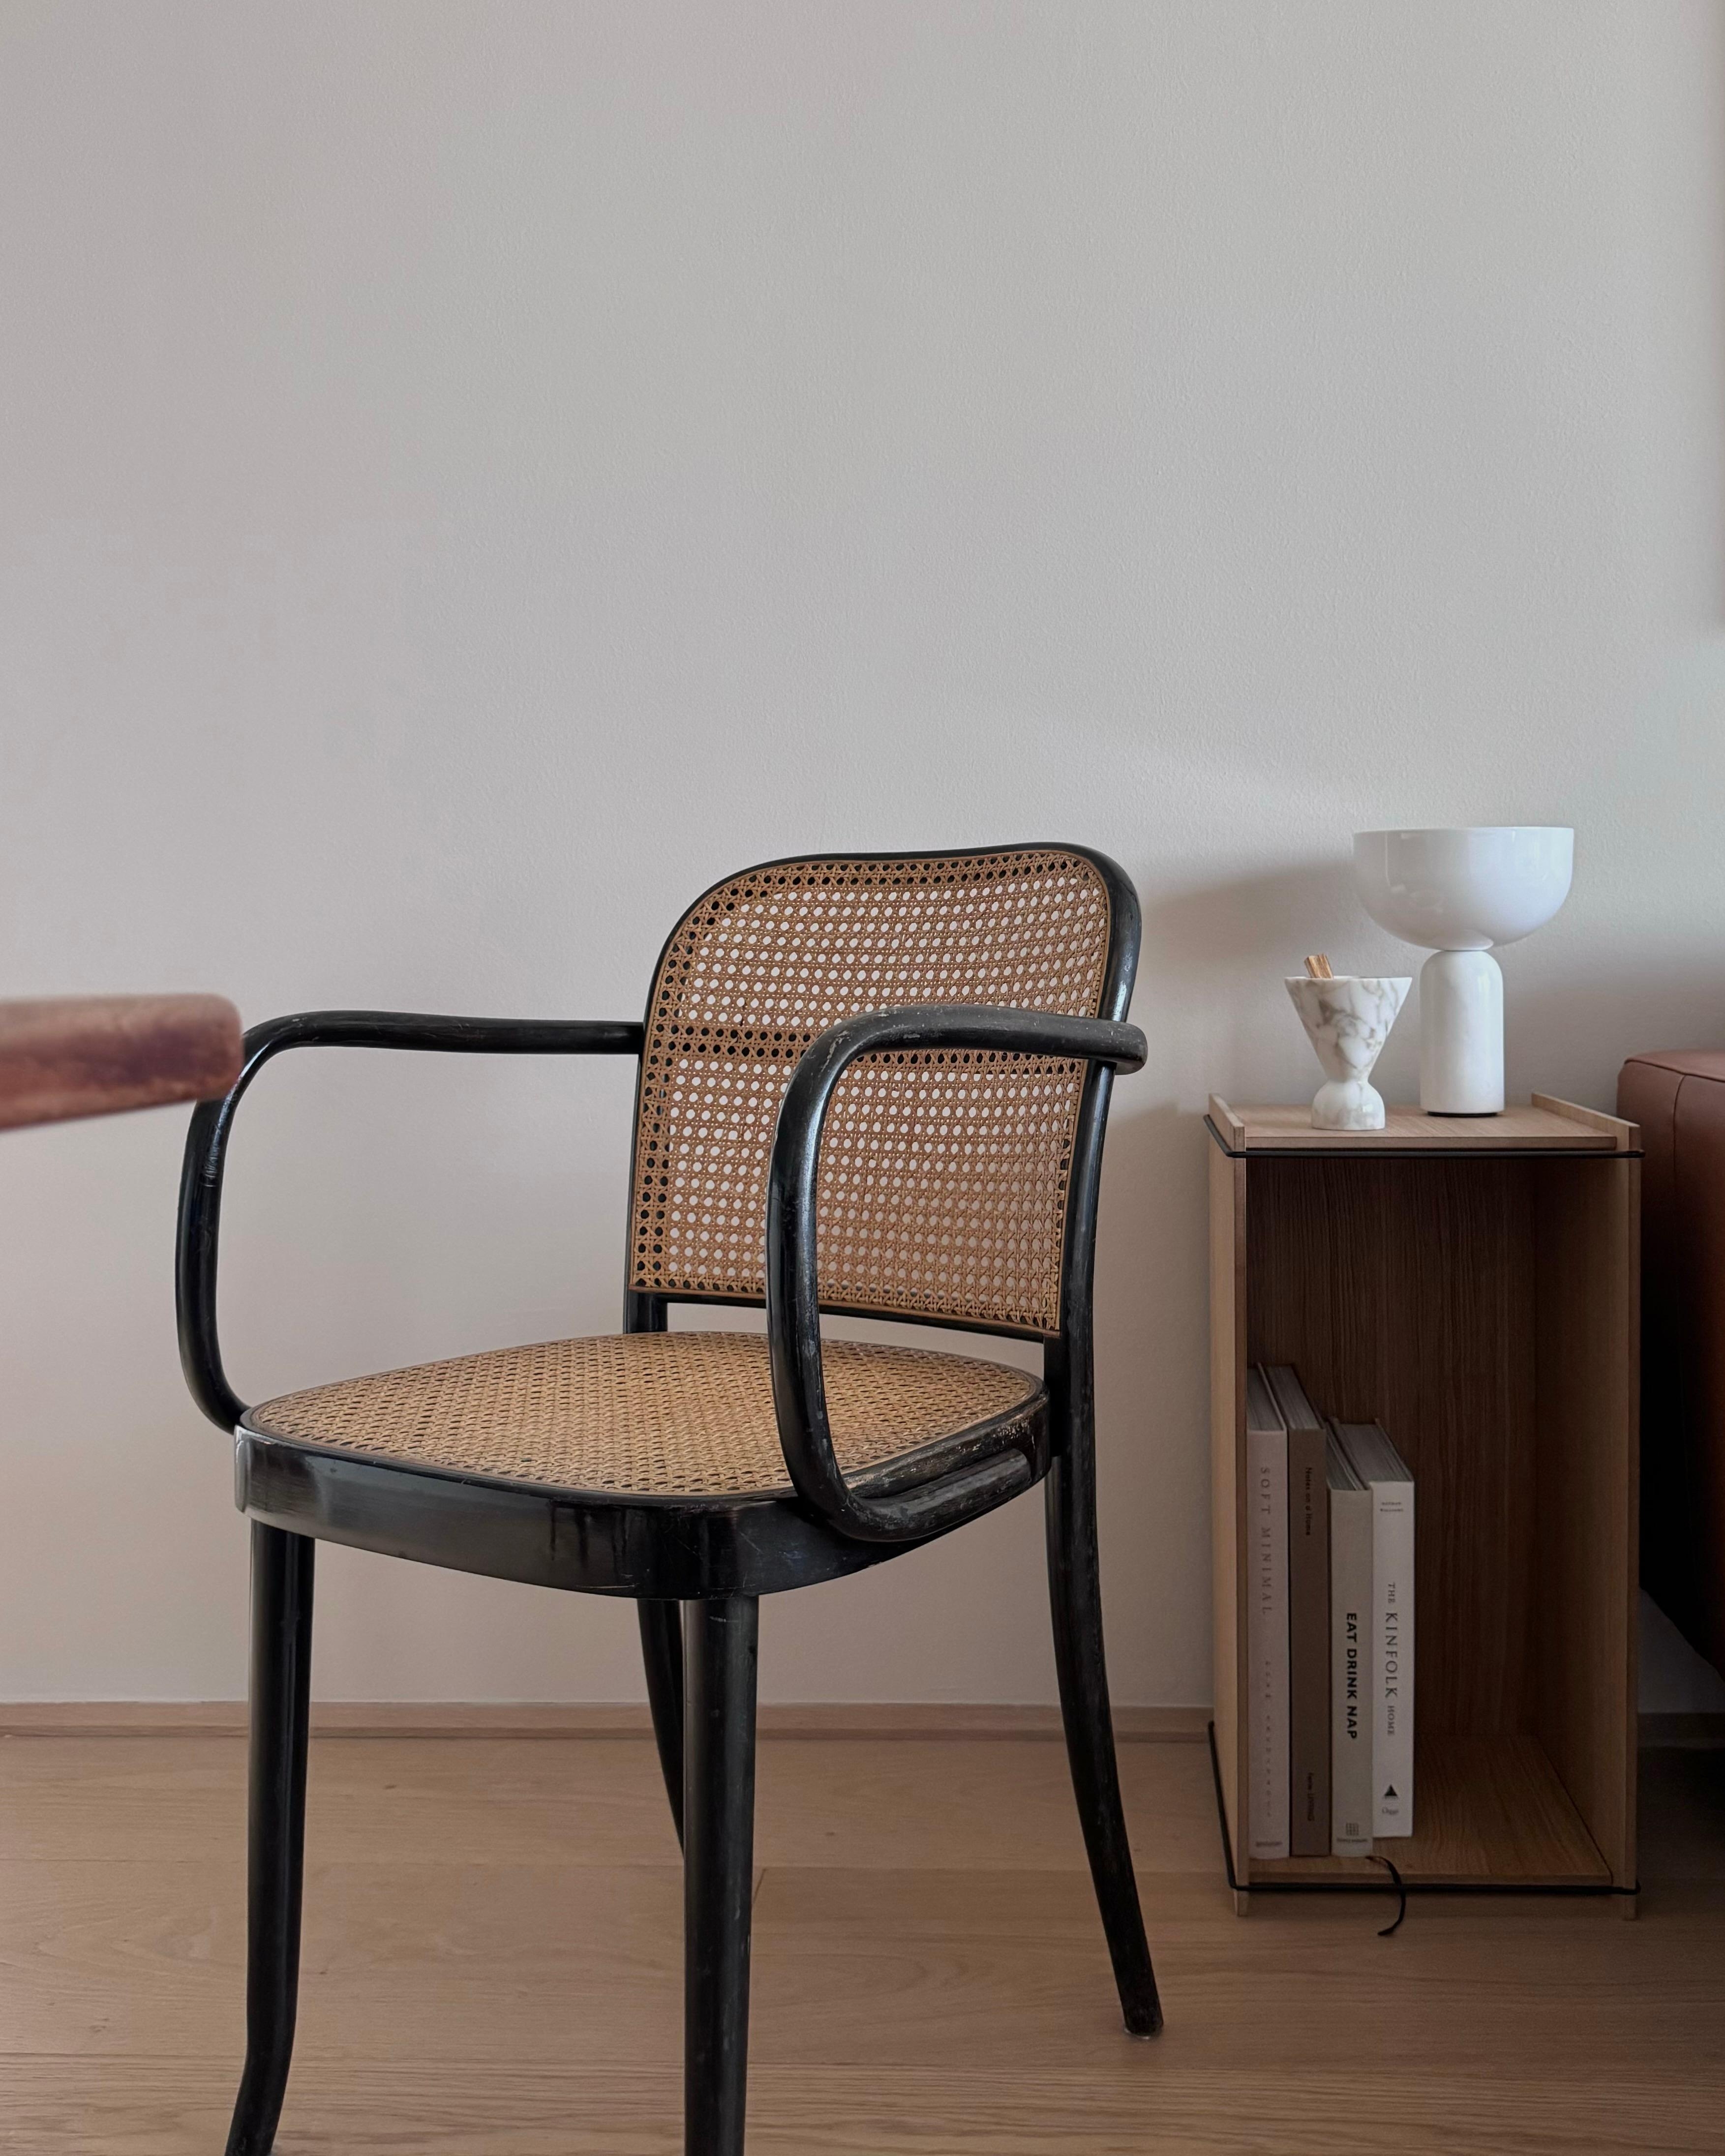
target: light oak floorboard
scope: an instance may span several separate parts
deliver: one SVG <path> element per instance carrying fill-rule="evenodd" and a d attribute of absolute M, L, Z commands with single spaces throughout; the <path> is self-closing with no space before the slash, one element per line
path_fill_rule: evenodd
<path fill-rule="evenodd" d="M 1128 1747 L 1122 1763 L 1169 2026 L 1154 2044 L 1123 2037 L 1057 1748 L 1037 1743 L 798 1740 L 762 1746 L 751 2115 L 755 2156 L 1356 2156 L 1714 2152 L 1725 2107 L 1725 1753 L 1655 1753 L 1645 1763 L 1642 1922 L 1621 1926 L 1598 1902 L 1416 1899 L 1398 1937 L 1380 1941 L 1387 1897 L 1266 1897 L 1239 1923 L 1221 1877 L 1207 1751 L 1187 1743 Z M 680 2147 L 680 1881 L 650 1748 L 639 1739 L 331 1741 L 315 1747 L 301 2034 L 279 2156 L 675 2156 Z M 228 1738 L 74 1738 L 0 1741 L 0 2151 L 32 2156 L 188 2156 L 219 2147 L 241 2043 L 243 1749 Z"/>
<path fill-rule="evenodd" d="M 677 1849 L 655 1748 L 643 1738 L 439 1740 L 416 1738 L 347 1738 L 314 1743 L 309 1779 L 308 1856 L 358 1863 L 388 1847 L 430 1863 L 675 1863 Z M 801 1738 L 761 1745 L 755 1840 L 760 1863 L 902 1866 L 912 1845 L 916 1863 L 938 1868 L 1086 1868 L 1063 1745 L 969 1738 L 951 1742 Z M 173 1861 L 192 1850 L 244 1850 L 244 1745 L 226 1737 L 0 1738 L 0 1850 L 10 1855 Z M 1139 1860 L 1163 1869 L 1213 1871 L 1219 1846 L 1205 1746 L 1141 1742 L 1120 1747 L 1120 1765 Z"/>
<path fill-rule="evenodd" d="M 1535 2075 L 1483 2076 L 1458 2071 L 1399 2090 L 1384 2125 L 1344 2123 L 1363 2102 L 1385 2102 L 1386 2095 L 1333 2068 L 1275 2080 L 1238 2066 L 1217 2071 L 1166 2068 L 1153 2088 L 1098 2085 L 1070 2074 L 1023 2072 L 1007 2082 L 965 2069 L 900 2072 L 885 2098 L 877 2076 L 859 2068 L 807 2074 L 761 2067 L 750 2077 L 750 2156 L 1334 2156 L 1335 2152 L 1404 2150 L 1435 2156 L 1717 2156 L 1717 2082 L 1702 2091 L 1630 2073 L 1590 2097 L 1582 2127 L 1573 2089 Z M 433 2075 L 419 2064 L 327 2069 L 311 2087 L 296 2084 L 277 2148 L 284 2156 L 680 2156 L 680 2082 L 675 2072 L 574 2071 L 548 2064 L 531 2076 L 465 2060 Z M 8 2107 L 0 2148 L 94 2156 L 177 2156 L 220 2148 L 228 2112 L 226 2087 L 203 2061 L 87 2063 L 43 2058 L 0 2082 Z M 79 2075 L 79 2129 L 67 2131 L 64 2076 Z"/>

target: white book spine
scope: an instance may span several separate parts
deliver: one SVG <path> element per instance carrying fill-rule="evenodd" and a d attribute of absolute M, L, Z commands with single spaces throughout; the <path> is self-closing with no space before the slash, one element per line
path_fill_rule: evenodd
<path fill-rule="evenodd" d="M 1414 1831 L 1414 1493 L 1411 1482 L 1373 1482 L 1374 1680 L 1377 1705 L 1374 1734 L 1375 1833 L 1381 1837 L 1408 1836 Z"/>
<path fill-rule="evenodd" d="M 1332 1488 L 1330 1496 L 1332 1681 L 1332 1848 L 1334 1854 L 1371 1854 L 1375 1811 L 1373 1757 L 1374 1723 L 1371 1650 L 1373 1600 L 1373 1496 L 1368 1489 Z"/>
<path fill-rule="evenodd" d="M 1250 1430 L 1248 1435 L 1250 1566 L 1249 1661 L 1250 1718 L 1248 1754 L 1250 1780 L 1248 1851 L 1253 1859 L 1285 1858 L 1290 1852 L 1289 1665 L 1287 1460 L 1286 1433 Z"/>

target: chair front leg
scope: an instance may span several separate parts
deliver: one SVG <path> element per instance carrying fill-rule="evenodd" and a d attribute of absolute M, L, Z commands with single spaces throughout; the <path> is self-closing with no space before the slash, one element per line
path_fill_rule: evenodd
<path fill-rule="evenodd" d="M 247 1961 L 247 2050 L 244 2068 L 227 2143 L 227 2156 L 270 2156 L 283 2102 L 294 2041 L 300 1954 L 315 1549 L 313 1540 L 254 1522 L 252 1530 L 252 1612 Z"/>
<path fill-rule="evenodd" d="M 744 2146 L 752 1900 L 758 1604 L 752 1597 L 689 1603 L 685 1609 L 685 2156 L 742 2156 Z"/>
<path fill-rule="evenodd" d="M 641 1599 L 637 1604 L 648 1694 L 658 1753 L 679 1843 L 683 1840 L 684 1783 L 684 1692 L 683 1640 L 680 1605 L 674 1600 Z"/>
<path fill-rule="evenodd" d="M 1163 2016 L 1141 1911 L 1121 1795 L 1103 1645 L 1091 1433 L 1077 1432 L 1045 1481 L 1046 1533 L 1055 1645 L 1068 1757 L 1089 1860 L 1127 2033 L 1153 2036 L 1163 2026 Z"/>

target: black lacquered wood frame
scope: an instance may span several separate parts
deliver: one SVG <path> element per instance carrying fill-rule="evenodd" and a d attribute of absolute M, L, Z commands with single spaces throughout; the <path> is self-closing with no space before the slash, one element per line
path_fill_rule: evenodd
<path fill-rule="evenodd" d="M 845 1481 L 834 1455 L 827 1414 L 820 1347 L 816 1223 L 819 1158 L 822 1131 L 835 1086 L 858 1057 L 880 1051 L 972 1050 L 1088 1060 L 1091 1075 L 1080 1106 L 1080 1155 L 1085 1127 L 1100 1123 L 1105 1074 L 1111 1066 L 1136 1070 L 1146 1059 L 1144 1035 L 1122 1022 L 1001 1009 L 934 1006 L 865 1014 L 834 1024 L 814 1042 L 798 1062 L 781 1108 L 768 1180 L 766 1282 L 769 1347 L 779 1436 L 793 1482 L 805 1502 L 847 1536 L 866 1542 L 900 1543 L 942 1531 L 973 1515 L 980 1503 L 1017 1494 L 1036 1479 L 1034 1457 L 978 1446 L 973 1455 L 900 1497 L 870 1496 Z M 1071 1245 L 1081 1245 L 1087 1270 L 1094 1231 L 1095 1177 L 1074 1174 L 1073 1184 L 1085 1183 L 1064 1240 L 1061 1291 L 1063 1311 L 1079 1288 Z"/>
<path fill-rule="evenodd" d="M 641 1055 L 644 1027 L 635 1021 L 526 1020 L 349 1010 L 295 1014 L 249 1029 L 241 1075 L 223 1100 L 198 1104 L 188 1132 L 181 1187 L 176 1281 L 182 1365 L 193 1395 L 208 1418 L 236 1437 L 236 1502 L 249 1517 L 288 1530 L 443 1566 L 567 1589 L 666 1600 L 776 1592 L 850 1573 L 983 1514 L 1044 1479 L 1060 1417 L 1050 1380 L 1088 1352 L 1091 1271 L 1103 1129 L 1114 1068 L 1138 1069 L 1147 1052 L 1142 1032 L 1127 1024 L 1140 929 L 1137 894 L 1116 864 L 1086 849 L 1065 848 L 1092 861 L 1109 892 L 1111 935 L 1096 1019 L 1000 1008 L 926 1005 L 854 1017 L 826 1029 L 800 1059 L 782 1106 L 769 1173 L 765 1306 L 778 1434 L 798 1503 L 780 1495 L 675 1498 L 571 1491 L 367 1458 L 252 1430 L 222 1360 L 217 1317 L 218 1257 L 227 1150 L 239 1101 L 266 1062 L 290 1047 L 359 1047 L 432 1052 Z M 1045 1394 L 1027 1408 L 847 1481 L 837 1466 L 827 1421 L 820 1347 L 815 1223 L 820 1136 L 834 1086 L 859 1056 L 921 1049 L 1066 1057 L 1088 1063 L 1074 1132 L 1060 1276 L 1061 1332 L 1045 1341 Z M 625 1291 L 624 1326 L 629 1332 L 663 1330 L 668 1304 L 728 1299 Z M 908 1322 L 1024 1337 L 1023 1329 L 928 1314 L 886 1313 Z"/>
<path fill-rule="evenodd" d="M 757 1596 L 857 1571 L 933 1539 L 1045 1481 L 1049 1578 L 1061 1704 L 1075 1791 L 1127 2030 L 1153 2035 L 1163 2020 L 1136 1889 L 1118 1780 L 1104 1660 L 1096 1538 L 1091 1282 L 1102 1139 L 1114 1071 L 1142 1065 L 1144 1036 L 1126 1023 L 1140 936 L 1136 892 L 1115 864 L 1082 848 L 1108 888 L 1111 931 L 1096 1018 L 986 1007 L 922 1006 L 851 1017 L 822 1033 L 797 1065 L 780 1111 L 768 1177 L 765 1304 L 776 1417 L 792 1489 L 719 1498 L 622 1496 L 424 1469 L 272 1436 L 253 1428 L 223 1366 L 217 1323 L 217 1273 L 225 1156 L 238 1103 L 265 1062 L 291 1046 L 344 1046 L 465 1053 L 643 1055 L 642 1024 L 498 1019 L 357 1011 L 298 1014 L 251 1029 L 241 1075 L 223 1100 L 199 1104 L 188 1133 L 180 1199 L 176 1286 L 182 1367 L 198 1406 L 235 1440 L 236 1501 L 254 1523 L 252 1815 L 247 2066 L 228 2142 L 228 2156 L 268 2156 L 285 2089 L 295 2015 L 314 1542 L 323 1538 L 474 1573 L 637 1599 L 655 1733 L 678 1835 L 686 1837 L 685 2156 L 742 2156 L 744 2133 Z M 908 1321 L 1040 1339 L 1044 1384 L 1028 1406 L 850 1480 L 839 1470 L 826 1414 L 816 1228 L 821 1132 L 834 1089 L 850 1065 L 871 1053 L 921 1050 L 1068 1058 L 1086 1065 L 1071 1139 L 1057 1335 L 926 1313 Z M 624 1290 L 625 1331 L 664 1331 L 670 1302 L 734 1300 Z"/>
<path fill-rule="evenodd" d="M 207 1416 L 223 1430 L 234 1430 L 246 1410 L 227 1379 L 220 1352 L 217 1319 L 218 1259 L 226 1152 L 239 1102 L 264 1065 L 284 1050 L 311 1046 L 503 1055 L 640 1055 L 644 1029 L 639 1022 L 500 1019 L 357 1010 L 332 1010 L 288 1015 L 259 1024 L 246 1031 L 241 1074 L 224 1097 L 200 1103 L 193 1114 L 183 1158 L 176 1255 L 176 1289 L 181 1363 L 193 1396 Z"/>

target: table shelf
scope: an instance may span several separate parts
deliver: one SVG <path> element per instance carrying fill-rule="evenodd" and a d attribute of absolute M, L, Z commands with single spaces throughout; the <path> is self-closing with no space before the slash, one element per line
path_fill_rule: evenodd
<path fill-rule="evenodd" d="M 1537 1738 L 1525 1733 L 1481 1738 L 1439 1735 L 1421 1746 L 1416 1764 L 1416 1830 L 1413 1835 L 1376 1843 L 1376 1852 L 1393 1862 L 1409 1886 L 1610 1888 L 1612 1874 Z M 1365 1857 L 1331 1857 L 1250 1861 L 1247 1877 L 1253 1887 L 1292 1881 L 1384 1884 L 1383 1869 Z"/>

